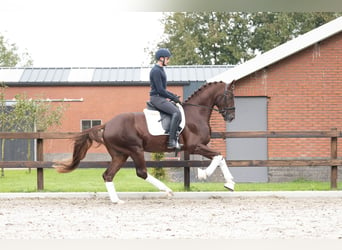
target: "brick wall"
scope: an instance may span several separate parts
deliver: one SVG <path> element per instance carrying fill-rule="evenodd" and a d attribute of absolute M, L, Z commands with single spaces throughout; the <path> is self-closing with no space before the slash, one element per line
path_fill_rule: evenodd
<path fill-rule="evenodd" d="M 210 124 L 212 132 L 225 132 L 226 130 L 226 123 L 223 118 L 222 115 L 215 111 L 213 111 L 210 120 Z M 216 150 L 222 154 L 225 158 L 226 156 L 226 144 L 225 140 L 221 139 L 211 139 L 210 144 L 209 142 L 209 147 Z"/>
<path fill-rule="evenodd" d="M 268 96 L 268 130 L 330 130 L 333 126 L 340 130 L 342 129 L 342 39 L 342 33 L 341 33 L 325 40 L 276 63 L 266 68 L 244 78 L 238 81 L 236 85 L 235 96 Z M 312 157 L 330 157 L 329 139 L 294 139 L 268 139 L 268 155 L 270 159 L 289 157 L 297 157 L 301 158 Z M 340 146 L 339 155 L 342 153 Z"/>
<path fill-rule="evenodd" d="M 43 86 L 41 87 L 9 87 L 6 91 L 6 98 L 10 99 L 19 93 L 26 93 L 28 97 L 36 98 L 41 97 L 53 99 L 64 99 L 62 98 L 76 99 L 83 98 L 83 102 L 70 102 L 66 103 L 67 109 L 64 115 L 61 126 L 57 131 L 68 132 L 79 132 L 81 128 L 80 120 L 85 119 L 98 119 L 106 122 L 116 115 L 125 112 L 141 112 L 146 106 L 146 102 L 149 98 L 150 86 L 59 86 Z M 54 155 L 58 155 L 67 158 L 66 153 L 70 154 L 72 152 L 73 144 L 71 140 L 44 140 L 44 152 L 48 155 L 52 155 L 49 160 L 53 159 Z M 98 148 L 92 147 L 89 151 L 90 154 L 100 155 L 99 154 L 108 153 L 103 145 Z M 181 86 L 168 86 L 169 90 L 182 96 L 183 90 Z"/>
<path fill-rule="evenodd" d="M 235 96 L 266 96 L 268 100 L 268 130 L 329 130 L 334 127 L 342 131 L 342 33 L 338 34 L 265 68 L 239 80 L 236 85 Z M 330 139 L 303 138 L 277 139 L 268 139 L 268 159 L 300 158 L 304 159 L 312 157 L 317 158 L 330 157 Z M 307 171 L 302 168 L 293 169 L 277 168 L 269 168 L 270 180 L 289 180 L 308 176 L 304 175 Z M 328 180 L 330 175 L 326 173 L 328 169 L 322 168 L 319 174 L 314 171 L 309 171 L 311 179 Z M 338 147 L 338 156 L 342 156 L 341 138 Z"/>
<path fill-rule="evenodd" d="M 28 97 L 34 98 L 41 97 L 52 99 L 64 99 L 62 98 L 76 99 L 83 98 L 83 102 L 66 102 L 67 108 L 62 121 L 62 126 L 57 130 L 64 132 L 79 132 L 81 128 L 80 120 L 85 119 L 98 119 L 104 122 L 121 113 L 126 112 L 140 112 L 145 108 L 147 99 L 148 101 L 150 86 L 46 86 L 36 87 L 9 87 L 6 91 L 6 98 L 10 99 L 19 93 L 26 93 Z M 47 160 L 55 160 L 55 155 L 59 158 L 68 158 L 68 155 L 72 152 L 73 144 L 71 140 L 45 140 L 44 149 Z M 220 114 L 213 110 L 211 122 L 212 131 L 225 131 L 225 122 Z M 88 158 L 92 161 L 94 157 L 102 160 L 104 156 L 100 154 L 107 154 L 106 150 L 102 145 L 99 148 L 93 147 L 89 150 Z M 225 147 L 225 141 L 221 139 L 215 139 L 210 142 L 209 146 L 218 151 L 225 156 L 226 152 Z M 168 86 L 169 90 L 183 97 L 183 86 Z"/>

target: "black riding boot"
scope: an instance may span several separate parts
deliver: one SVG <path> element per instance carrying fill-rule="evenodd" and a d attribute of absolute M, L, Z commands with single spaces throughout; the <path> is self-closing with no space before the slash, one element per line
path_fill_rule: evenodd
<path fill-rule="evenodd" d="M 169 133 L 169 138 L 167 146 L 168 149 L 175 149 L 179 150 L 181 149 L 181 145 L 178 143 L 177 132 L 180 121 L 180 120 L 175 112 L 171 117 L 171 121 Z"/>

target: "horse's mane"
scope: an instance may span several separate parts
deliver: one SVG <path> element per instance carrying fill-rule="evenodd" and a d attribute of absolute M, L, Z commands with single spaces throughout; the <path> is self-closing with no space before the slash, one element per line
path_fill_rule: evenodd
<path fill-rule="evenodd" d="M 187 102 L 195 96 L 196 96 L 205 89 L 209 87 L 210 86 L 215 85 L 219 83 L 223 83 L 222 81 L 220 82 L 210 82 L 203 85 L 199 88 L 183 102 Z"/>

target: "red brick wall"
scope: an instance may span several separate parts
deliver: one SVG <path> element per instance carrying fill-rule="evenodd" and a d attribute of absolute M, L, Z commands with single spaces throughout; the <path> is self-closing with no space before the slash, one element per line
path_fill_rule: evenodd
<path fill-rule="evenodd" d="M 238 81 L 236 85 L 235 96 L 268 96 L 268 130 L 330 130 L 333 126 L 342 131 L 342 33 L 338 34 L 276 63 L 266 68 L 248 76 Z M 329 139 L 289 139 L 268 139 L 268 152 L 269 158 L 288 157 L 330 157 L 330 152 Z"/>
<path fill-rule="evenodd" d="M 60 99 L 65 98 L 76 99 L 83 98 L 84 102 L 67 102 L 68 107 L 65 113 L 62 122 L 62 126 L 57 130 L 63 132 L 79 132 L 81 128 L 80 120 L 85 119 L 98 119 L 106 122 L 119 113 L 128 112 L 140 112 L 145 108 L 147 99 L 149 101 L 149 86 L 91 86 L 77 86 L 69 87 L 63 86 L 45 87 L 10 87 L 6 89 L 6 98 L 10 99 L 19 93 L 26 93 L 28 97 L 36 98 L 41 97 L 53 99 Z M 44 146 L 44 153 L 71 153 L 73 144 L 71 140 L 46 140 Z M 183 97 L 183 91 L 181 86 L 168 86 L 169 90 Z M 88 152 L 105 153 L 108 151 L 102 146 L 98 148 L 93 148 Z"/>
<path fill-rule="evenodd" d="M 6 89 L 6 98 L 10 99 L 19 93 L 26 93 L 28 97 L 34 98 L 41 97 L 53 99 L 61 99 L 65 98 L 74 99 L 78 99 L 83 98 L 83 102 L 66 102 L 67 109 L 64 114 L 61 127 L 58 128 L 58 131 L 65 132 L 79 132 L 81 128 L 81 120 L 86 119 L 98 119 L 105 123 L 114 116 L 123 112 L 140 112 L 145 108 L 146 102 L 149 98 L 149 86 L 68 86 L 45 86 L 41 87 L 10 87 Z M 44 153 L 71 153 L 73 145 L 72 140 L 44 140 Z M 214 111 L 213 112 L 211 121 L 212 131 L 225 131 L 225 123 L 221 115 Z M 226 153 L 224 140 L 220 139 L 211 140 L 210 147 L 219 151 L 223 156 Z M 169 90 L 183 97 L 183 86 L 168 86 Z M 106 149 L 102 146 L 98 148 L 93 147 L 88 151 L 91 153 L 107 153 Z M 56 105 L 60 103 L 53 103 Z"/>
<path fill-rule="evenodd" d="M 211 128 L 212 132 L 225 132 L 226 130 L 226 123 L 223 118 L 218 112 L 214 111 L 213 111 L 211 116 L 210 123 Z M 225 140 L 221 139 L 211 139 L 209 146 L 210 147 L 221 153 L 225 158 L 226 156 L 226 144 Z"/>

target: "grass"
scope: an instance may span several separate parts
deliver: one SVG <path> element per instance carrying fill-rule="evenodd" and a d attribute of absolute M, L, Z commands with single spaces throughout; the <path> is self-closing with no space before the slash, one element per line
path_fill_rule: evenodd
<path fill-rule="evenodd" d="M 44 169 L 44 192 L 104 192 L 106 191 L 102 176 L 104 169 L 78 169 L 70 173 L 64 174 L 59 174 L 53 169 Z M 318 182 L 302 180 L 297 180 L 292 182 L 272 183 L 237 183 L 235 191 L 308 191 L 315 190 L 319 191 L 326 190 L 330 190 L 330 182 Z M 35 168 L 30 172 L 27 170 L 19 170 L 5 169 L 5 176 L 0 178 L 0 192 L 37 192 L 37 176 Z M 137 177 L 134 169 L 121 169 L 118 173 L 114 180 L 117 191 L 122 192 L 147 192 L 158 191 L 155 187 L 143 180 Z M 222 183 L 194 182 L 190 184 L 190 191 L 226 191 Z M 162 181 L 175 192 L 179 192 L 184 191 L 184 184 L 174 182 Z M 342 183 L 338 183 L 339 188 Z"/>

